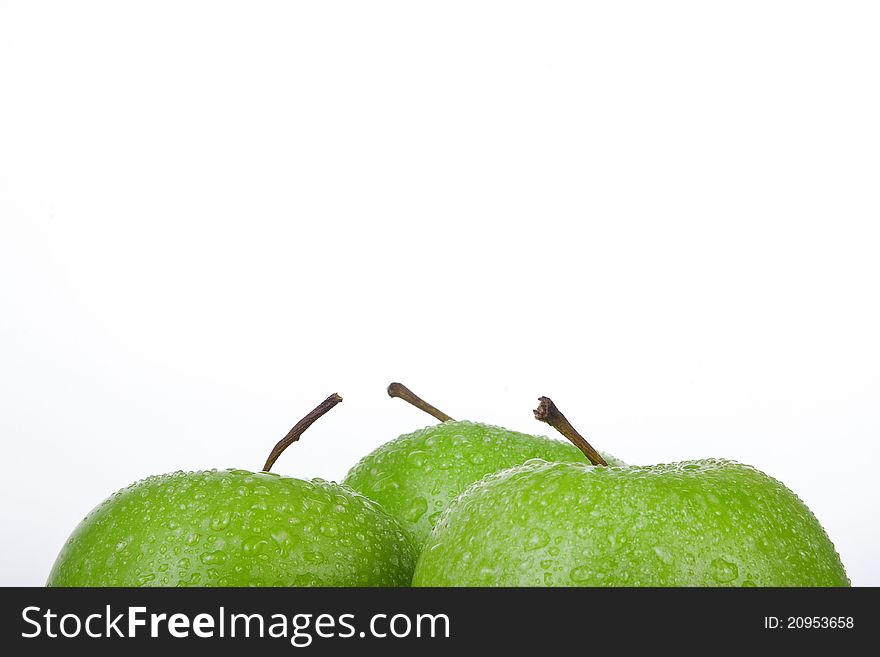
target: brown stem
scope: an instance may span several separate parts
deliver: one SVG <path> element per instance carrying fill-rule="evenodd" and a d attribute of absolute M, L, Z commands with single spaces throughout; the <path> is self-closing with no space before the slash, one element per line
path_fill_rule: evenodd
<path fill-rule="evenodd" d="M 277 459 L 286 448 L 298 440 L 305 431 L 317 420 L 343 400 L 337 393 L 333 393 L 314 409 L 293 426 L 286 436 L 279 441 L 272 450 L 262 470 L 268 473 Z"/>
<path fill-rule="evenodd" d="M 535 418 L 550 425 L 581 450 L 590 462 L 595 466 L 608 466 L 607 462 L 571 424 L 549 397 L 539 397 L 539 407 L 533 411 Z"/>
<path fill-rule="evenodd" d="M 454 419 L 422 399 L 401 383 L 393 382 L 387 388 L 388 395 L 393 398 L 395 397 L 400 398 L 442 422 L 454 420 Z"/>

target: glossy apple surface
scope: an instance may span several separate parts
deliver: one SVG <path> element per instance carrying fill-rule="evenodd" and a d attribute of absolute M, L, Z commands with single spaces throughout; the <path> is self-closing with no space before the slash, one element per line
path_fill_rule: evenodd
<path fill-rule="evenodd" d="M 782 483 L 751 467 L 734 462 L 714 459 L 643 467 L 596 467 L 580 463 L 550 463 L 539 460 L 482 479 L 457 498 L 440 518 L 419 558 L 413 582 L 414 586 L 849 586 L 849 580 L 836 550 L 813 513 Z"/>
<path fill-rule="evenodd" d="M 512 431 L 492 425 L 466 421 L 446 421 L 397 438 L 383 445 L 365 457 L 350 470 L 344 482 L 355 490 L 376 501 L 402 524 L 413 538 L 417 548 L 424 544 L 434 523 L 451 501 L 469 486 L 488 474 L 525 463 L 528 459 L 539 458 L 551 461 L 587 463 L 586 458 L 578 448 L 567 442 Z M 617 458 L 605 455 L 610 464 L 623 465 Z"/>
<path fill-rule="evenodd" d="M 148 478 L 117 492 L 92 511 L 75 530 L 59 554 L 46 585 L 50 586 L 409 586 L 416 555 L 411 542 L 397 522 L 368 499 L 343 486 L 319 480 L 307 481 L 265 473 L 237 470 L 172 473 Z"/>

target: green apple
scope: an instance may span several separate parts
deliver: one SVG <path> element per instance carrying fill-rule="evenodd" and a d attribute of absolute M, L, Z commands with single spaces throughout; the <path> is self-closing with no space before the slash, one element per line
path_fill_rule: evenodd
<path fill-rule="evenodd" d="M 709 459 L 643 467 L 610 467 L 536 460 L 480 480 L 456 499 L 442 515 L 418 561 L 413 586 L 846 586 L 850 584 L 839 556 L 817 519 L 797 496 L 778 481 L 749 466 L 726 460 Z M 562 428 L 562 414 L 544 397 L 536 415 Z"/>
<path fill-rule="evenodd" d="M 277 456 L 317 418 L 342 399 L 334 394 L 293 428 L 272 452 L 262 473 L 239 470 L 180 472 L 147 478 L 120 491 L 103 502 L 80 523 L 62 549 L 49 576 L 47 586 L 408 586 L 417 555 L 410 540 L 398 523 L 372 501 L 342 485 L 317 479 L 308 481 L 268 473 Z"/>
<path fill-rule="evenodd" d="M 441 423 L 397 438 L 383 445 L 365 457 L 350 470 L 343 483 L 379 503 L 410 533 L 417 547 L 424 545 L 434 523 L 449 503 L 469 486 L 486 475 L 521 464 L 533 458 L 564 462 L 586 463 L 586 456 L 572 444 L 541 436 L 529 435 L 482 423 L 455 420 L 423 401 L 398 382 L 389 386 L 389 395 L 400 397 L 436 417 Z M 624 463 L 606 454 L 606 461 L 617 466 Z"/>

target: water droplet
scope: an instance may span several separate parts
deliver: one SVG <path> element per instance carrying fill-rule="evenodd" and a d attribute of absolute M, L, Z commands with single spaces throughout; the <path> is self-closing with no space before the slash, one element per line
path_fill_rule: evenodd
<path fill-rule="evenodd" d="M 200 557 L 201 562 L 205 564 L 221 564 L 225 563 L 227 556 L 225 552 L 219 550 L 215 550 L 217 551 L 208 552 L 201 554 Z"/>
<path fill-rule="evenodd" d="M 525 548 L 528 551 L 534 550 L 542 548 L 548 544 L 550 540 L 549 534 L 541 528 L 536 528 L 531 531 L 528 537 Z"/>
<path fill-rule="evenodd" d="M 581 565 L 572 569 L 569 574 L 571 580 L 576 583 L 582 583 L 590 580 L 593 572 L 592 567 L 588 565 Z"/>
<path fill-rule="evenodd" d="M 428 505 L 426 499 L 422 497 L 416 497 L 411 500 L 409 505 L 403 514 L 405 519 L 410 522 L 415 522 L 424 515 L 427 510 Z"/>
<path fill-rule="evenodd" d="M 328 522 L 321 525 L 319 529 L 320 533 L 329 537 L 334 538 L 338 536 L 340 532 L 338 526 L 333 523 Z"/>
<path fill-rule="evenodd" d="M 286 545 L 289 540 L 289 536 L 287 532 L 282 529 L 271 532 L 271 538 L 277 543 L 281 545 Z"/>
<path fill-rule="evenodd" d="M 210 521 L 210 526 L 212 530 L 219 531 L 225 529 L 228 525 L 230 521 L 230 512 L 226 510 L 220 510 L 215 512 Z"/>
<path fill-rule="evenodd" d="M 738 569 L 737 565 L 720 557 L 712 561 L 710 565 L 710 575 L 715 582 L 726 583 L 735 580 L 738 576 Z"/>
<path fill-rule="evenodd" d="M 326 559 L 325 555 L 320 552 L 308 551 L 303 553 L 303 558 L 307 561 L 314 563 L 325 563 Z"/>
<path fill-rule="evenodd" d="M 486 566 L 481 566 L 479 574 L 480 578 L 484 580 L 494 580 L 497 578 L 498 570 L 496 567 Z"/>
<path fill-rule="evenodd" d="M 662 561 L 667 564 L 671 564 L 673 560 L 673 556 L 667 548 L 657 545 L 659 546 L 654 546 L 653 550 Z"/>

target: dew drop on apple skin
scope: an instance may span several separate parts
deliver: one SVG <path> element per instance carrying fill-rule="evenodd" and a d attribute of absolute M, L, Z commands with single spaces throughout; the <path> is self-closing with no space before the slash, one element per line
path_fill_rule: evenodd
<path fill-rule="evenodd" d="M 214 550 L 216 551 L 206 552 L 201 554 L 200 557 L 201 562 L 205 564 L 222 564 L 226 562 L 227 557 L 226 553 L 220 550 Z"/>
<path fill-rule="evenodd" d="M 210 528 L 215 531 L 221 531 L 227 527 L 230 521 L 231 516 L 229 510 L 218 510 L 211 516 L 210 523 Z"/>
<path fill-rule="evenodd" d="M 499 570 L 497 567 L 489 566 L 481 566 L 479 573 L 480 578 L 491 585 L 492 582 L 496 581 L 498 574 Z"/>
<path fill-rule="evenodd" d="M 337 525 L 331 522 L 325 522 L 320 525 L 319 530 L 320 534 L 327 537 L 331 538 L 335 538 L 339 536 L 340 531 Z"/>
<path fill-rule="evenodd" d="M 546 531 L 540 528 L 535 528 L 529 533 L 525 548 L 528 551 L 536 550 L 545 547 L 550 541 L 550 536 Z"/>
<path fill-rule="evenodd" d="M 404 513 L 404 516 L 407 521 L 414 523 L 420 519 L 427 511 L 428 507 L 428 501 L 423 497 L 415 497 L 410 502 Z"/>
<path fill-rule="evenodd" d="M 427 453 L 423 450 L 415 450 L 407 455 L 406 459 L 408 463 L 417 468 L 422 468 L 427 457 Z M 374 475 L 378 474 L 378 470 L 375 468 L 371 471 Z"/>
<path fill-rule="evenodd" d="M 716 582 L 724 584 L 734 581 L 739 575 L 738 568 L 736 564 L 726 560 L 719 556 L 710 563 L 710 577 Z"/>
<path fill-rule="evenodd" d="M 307 562 L 318 564 L 326 562 L 326 556 L 322 552 L 314 551 L 307 551 L 303 553 L 303 557 Z"/>
<path fill-rule="evenodd" d="M 569 577 L 573 583 L 580 584 L 589 581 L 593 572 L 593 568 L 588 565 L 580 565 L 573 568 L 569 573 Z"/>
<path fill-rule="evenodd" d="M 654 553 L 658 556 L 663 563 L 667 564 L 671 564 L 673 561 L 673 556 L 667 548 L 658 545 L 653 548 Z"/>

